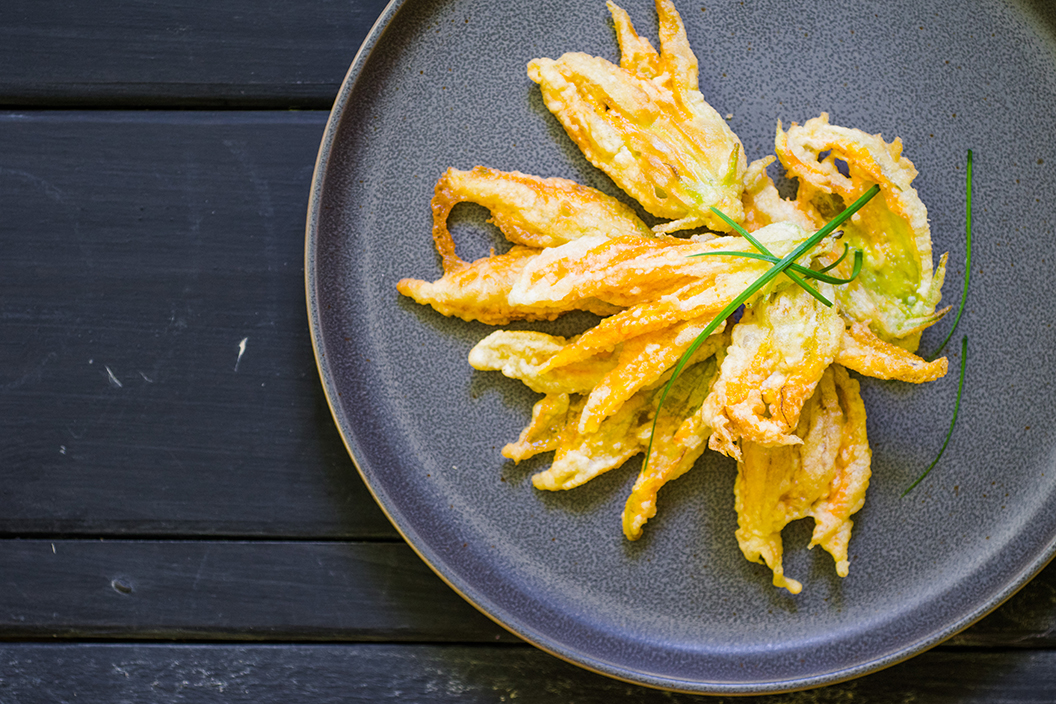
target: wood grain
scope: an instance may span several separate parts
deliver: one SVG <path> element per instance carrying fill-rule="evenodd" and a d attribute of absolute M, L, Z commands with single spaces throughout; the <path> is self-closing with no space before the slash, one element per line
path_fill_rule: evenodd
<path fill-rule="evenodd" d="M 59 637 L 68 638 L 288 640 L 520 642 L 465 602 L 430 571 L 404 543 L 172 541 L 14 541 L 0 541 L 0 632 L 7 638 Z"/>
<path fill-rule="evenodd" d="M 7 638 L 209 639 L 230 640 L 458 642 L 520 642 L 457 596 L 403 543 L 294 542 L 199 540 L 177 541 L 131 540 L 0 540 L 0 633 Z M 1055 647 L 1056 639 L 1056 569 L 1051 567 L 993 614 L 954 639 L 950 644 L 992 647 Z"/>
<path fill-rule="evenodd" d="M 648 689 L 592 674 L 527 646 L 490 647 L 370 644 L 344 645 L 168 645 L 42 644 L 0 644 L 0 701 L 21 703 L 71 701 L 251 702 L 255 704 L 382 702 L 493 704 L 504 702 L 519 704 L 645 704 L 701 702 L 700 697 Z M 925 701 L 929 704 L 1050 703 L 1056 687 L 1056 651 L 1014 652 L 974 652 L 934 650 L 907 662 L 854 681 L 798 693 L 750 697 L 720 697 L 706 700 L 718 704 L 801 704 L 843 702 L 862 704 L 900 704 Z"/>
<path fill-rule="evenodd" d="M 0 28 L 0 105 L 145 107 L 214 106 L 328 109 L 358 48 L 386 4 L 386 0 L 305 0 L 294 3 L 271 0 L 187 0 L 176 3 L 158 3 L 141 0 L 116 0 L 100 4 L 65 0 L 5 3 Z"/>
<path fill-rule="evenodd" d="M 307 327 L 303 273 L 304 226 L 308 189 L 326 113 L 62 111 L 0 114 L 0 276 L 5 292 L 0 298 L 0 535 L 219 535 L 305 537 L 395 538 L 396 534 L 363 485 L 336 431 L 320 386 Z"/>

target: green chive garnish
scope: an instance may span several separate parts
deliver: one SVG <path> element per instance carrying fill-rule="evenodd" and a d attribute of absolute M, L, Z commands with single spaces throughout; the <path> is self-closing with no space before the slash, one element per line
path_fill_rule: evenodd
<path fill-rule="evenodd" d="M 844 250 L 840 257 L 835 261 L 831 264 L 824 267 L 819 270 L 821 272 L 827 272 L 839 265 L 846 257 L 849 251 L 849 247 L 847 243 L 844 243 Z"/>
<path fill-rule="evenodd" d="M 835 285 L 845 284 L 850 282 L 857 277 L 861 270 L 863 262 L 863 254 L 861 250 L 856 250 L 854 268 L 850 277 L 846 278 L 840 278 L 827 275 L 821 272 L 831 269 L 832 265 L 822 270 L 814 270 L 798 264 L 790 264 L 789 270 L 816 280 Z M 686 256 L 690 257 L 711 256 L 736 256 L 775 263 L 779 261 L 777 257 L 770 255 L 751 252 L 729 251 L 719 251 L 715 252 L 701 252 Z M 845 253 L 840 260 L 847 254 L 845 249 Z"/>
<path fill-rule="evenodd" d="M 961 302 L 951 330 L 938 349 L 931 357 L 932 361 L 937 358 L 951 338 L 956 330 L 965 308 L 966 298 L 968 293 L 971 262 L 972 239 L 971 234 L 972 171 L 972 151 L 968 149 L 967 156 L 966 183 L 966 253 L 963 288 Z"/>
<path fill-rule="evenodd" d="M 696 338 L 686 351 L 682 354 L 661 394 L 654 417 L 649 442 L 641 471 L 646 470 L 651 452 L 656 425 L 660 410 L 671 388 L 690 358 L 707 338 L 735 311 L 764 286 L 790 267 L 801 256 L 814 247 L 862 207 L 880 191 L 879 185 L 874 185 L 850 206 L 783 258 L 774 264 L 727 305 L 719 313 Z"/>
<path fill-rule="evenodd" d="M 772 256 L 769 250 L 746 230 L 718 209 L 712 206 L 711 210 L 752 244 L 763 255 Z M 790 271 L 784 272 L 808 293 L 828 307 L 830 307 L 834 304 L 823 295 L 797 275 Z M 778 260 L 774 258 L 775 263 Z"/>
<path fill-rule="evenodd" d="M 957 393 L 953 415 L 945 440 L 936 458 L 920 476 L 905 490 L 901 496 L 904 497 L 908 494 L 926 477 L 939 461 L 943 455 L 951 438 L 954 427 L 958 417 L 962 394 L 965 375 L 965 365 L 967 353 L 967 335 L 962 338 L 960 370 L 960 374 Z"/>

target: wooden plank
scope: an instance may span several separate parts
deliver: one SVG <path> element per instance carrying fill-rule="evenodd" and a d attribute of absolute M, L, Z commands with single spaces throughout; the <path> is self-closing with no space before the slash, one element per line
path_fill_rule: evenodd
<path fill-rule="evenodd" d="M 457 596 L 403 543 L 179 541 L 0 540 L 0 638 L 185 638 L 233 640 L 282 639 L 294 641 L 356 640 L 492 642 L 517 640 Z M 1023 592 L 953 642 L 963 645 L 1056 647 L 1056 569 L 1049 568 Z"/>
<path fill-rule="evenodd" d="M 6 3 L 0 28 L 0 105 L 101 105 L 152 106 L 329 107 L 359 46 L 383 8 L 387 0 L 306 0 L 294 3 L 271 0 L 186 0 L 176 3 L 154 3 L 141 0 L 113 0 L 102 12 L 96 3 L 71 3 L 58 0 Z"/>
<path fill-rule="evenodd" d="M 310 700 L 313 704 L 407 701 L 423 704 L 515 702 L 519 704 L 615 704 L 623 702 L 638 704 L 700 702 L 699 697 L 659 691 L 617 681 L 582 670 L 528 646 L 486 647 L 371 644 L 347 645 L 141 645 L 0 643 L 0 702 L 73 701 L 165 701 L 281 703 Z M 861 704 L 898 704 L 917 701 L 932 704 L 980 704 L 998 701 L 1008 704 L 1049 704 L 1056 689 L 1056 651 L 1018 651 L 988 652 L 935 650 L 891 668 L 853 681 L 793 694 L 709 699 L 717 704 L 770 704 L 851 701 Z"/>
<path fill-rule="evenodd" d="M 59 0 L 5 2 L 0 31 L 0 105 L 218 106 L 328 108 L 359 45 L 386 4 L 386 0 L 304 0 L 294 3 L 271 0 L 183 0 L 177 3 L 154 3 L 143 0 L 111 0 L 101 12 L 94 3 L 72 3 Z M 1056 13 L 1050 0 L 1017 0 L 1045 24 L 1056 27 Z"/>
<path fill-rule="evenodd" d="M 0 541 L 0 638 L 60 637 L 257 640 L 387 640 L 489 642 L 518 640 L 474 609 L 441 581 L 403 543 L 290 543 L 206 541 Z"/>
<path fill-rule="evenodd" d="M 999 645 L 1013 647 L 1056 647 L 1056 562 L 1052 562 L 1017 593 L 985 618 L 948 641 L 948 645 L 969 646 L 984 646 Z"/>
<path fill-rule="evenodd" d="M 0 282 L 0 535 L 209 535 L 397 538 L 356 473 L 332 421 L 318 379 L 307 327 L 303 273 L 303 234 L 308 189 L 326 113 L 64 111 L 0 114 Z"/>

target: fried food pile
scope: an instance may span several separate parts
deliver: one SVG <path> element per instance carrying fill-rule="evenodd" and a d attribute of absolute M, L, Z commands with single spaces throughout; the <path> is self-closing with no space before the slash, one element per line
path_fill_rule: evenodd
<path fill-rule="evenodd" d="M 774 155 L 747 164 L 741 141 L 698 91 L 698 69 L 681 20 L 670 0 L 658 0 L 660 51 L 636 33 L 625 10 L 608 1 L 622 55 L 620 65 L 580 53 L 530 61 L 527 75 L 540 86 L 546 105 L 590 161 L 653 216 L 669 220 L 651 229 L 622 201 L 568 180 L 502 172 L 480 166 L 465 172 L 451 168 L 438 181 L 432 203 L 434 240 L 445 272 L 437 282 L 403 279 L 398 291 L 449 316 L 501 326 L 514 321 L 552 320 L 569 310 L 589 311 L 603 317 L 596 326 L 571 339 L 530 331 L 494 331 L 473 348 L 468 360 L 475 369 L 499 371 L 543 395 L 518 440 L 503 447 L 502 455 L 517 462 L 552 450 L 554 463 L 531 480 L 541 490 L 570 490 L 642 453 L 649 452 L 624 508 L 623 532 L 635 541 L 656 512 L 660 487 L 688 471 L 707 448 L 736 459 L 737 542 L 746 558 L 770 567 L 774 585 L 798 594 L 802 584 L 783 575 L 781 530 L 792 520 L 814 518 L 813 541 L 833 556 L 837 574 L 847 576 L 852 515 L 862 507 L 871 472 L 865 413 L 858 382 L 848 373 L 920 383 L 946 375 L 947 359 L 927 361 L 914 354 L 922 331 L 937 321 L 946 257 L 934 268 L 926 209 L 911 186 L 917 171 L 903 155 L 901 142 L 830 124 L 826 114 L 776 132 L 775 157 L 799 184 L 795 200 L 783 200 L 766 170 Z M 771 267 L 772 261 L 735 255 L 758 250 L 713 208 L 747 231 L 771 257 L 784 257 L 875 184 L 881 193 L 797 262 L 846 283 L 812 280 L 827 305 L 783 272 L 748 299 L 738 321 L 725 320 L 694 350 L 694 343 L 721 311 Z M 483 205 L 513 248 L 470 263 L 459 259 L 446 223 L 452 208 L 463 200 Z M 848 251 L 861 251 L 861 273 L 855 274 Z M 702 227 L 709 231 L 679 238 L 670 233 Z"/>

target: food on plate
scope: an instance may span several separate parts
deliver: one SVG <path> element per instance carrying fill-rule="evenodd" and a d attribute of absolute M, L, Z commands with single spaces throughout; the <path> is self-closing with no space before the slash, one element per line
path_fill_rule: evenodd
<path fill-rule="evenodd" d="M 502 172 L 480 166 L 467 171 L 449 169 L 438 181 L 432 203 L 434 241 L 444 268 L 439 281 L 401 280 L 398 291 L 447 315 L 499 326 L 518 320 L 551 320 L 568 311 L 585 309 L 602 317 L 595 326 L 571 338 L 524 330 L 499 330 L 482 339 L 468 355 L 477 370 L 499 371 L 543 395 L 519 438 L 501 450 L 514 463 L 553 451 L 553 464 L 531 480 L 540 490 L 569 490 L 642 454 L 641 470 L 623 510 L 623 534 L 636 541 L 657 511 L 660 488 L 688 471 L 708 448 L 735 459 L 736 542 L 747 559 L 768 565 L 775 585 L 797 594 L 803 585 L 783 573 L 781 531 L 791 520 L 814 518 L 813 542 L 832 555 L 839 576 L 848 575 L 852 516 L 862 507 L 871 469 L 864 406 L 857 381 L 849 373 L 922 384 L 947 374 L 947 359 L 925 360 L 915 354 L 922 331 L 945 314 L 937 309 L 947 259 L 934 266 L 926 210 L 911 184 L 917 173 L 898 141 L 831 124 L 826 114 L 776 133 L 775 157 L 801 184 L 794 199 L 782 199 L 766 170 L 775 155 L 747 163 L 742 144 L 698 90 L 697 65 L 680 18 L 670 0 L 657 0 L 661 51 L 635 32 L 626 11 L 609 2 L 622 55 L 620 65 L 579 53 L 529 62 L 528 74 L 541 88 L 546 105 L 587 157 L 651 215 L 670 220 L 650 229 L 630 206 L 613 197 L 563 179 Z M 513 248 L 468 264 L 459 258 L 446 224 L 453 205 L 467 200 L 484 206 Z"/>
<path fill-rule="evenodd" d="M 725 224 L 709 209 L 714 205 L 738 221 L 742 220 L 741 182 L 747 165 L 741 143 L 718 112 L 705 101 L 698 88 L 698 61 L 689 46 L 682 21 L 670 0 L 657 1 L 661 50 L 658 54 L 648 40 L 637 35 L 626 12 L 611 2 L 607 3 L 616 26 L 622 57 L 619 67 L 603 59 L 574 51 L 554 60 L 542 58 L 528 62 L 528 76 L 540 86 L 545 103 L 590 162 L 605 173 L 652 215 L 673 220 L 656 228 L 659 233 L 706 226 L 725 231 Z"/>
<path fill-rule="evenodd" d="M 803 409 L 795 432 L 801 443 L 767 447 L 750 441 L 743 443 L 735 486 L 735 503 L 738 516 L 737 539 L 743 553 L 749 560 L 765 562 L 773 571 L 775 585 L 798 594 L 802 584 L 783 575 L 781 529 L 791 521 L 810 516 L 816 521 L 810 546 L 820 545 L 835 558 L 837 575 L 847 577 L 849 565 L 847 553 L 852 524 L 850 516 L 861 508 L 870 475 L 870 451 L 866 435 L 865 412 L 858 385 L 840 365 L 833 365 L 825 370 L 813 394 Z"/>
<path fill-rule="evenodd" d="M 863 274 L 838 292 L 840 307 L 856 320 L 867 322 L 880 337 L 915 351 L 921 332 L 945 314 L 946 310 L 936 312 L 945 273 L 946 255 L 941 258 L 938 268 L 933 270 L 931 241 L 926 209 L 911 184 L 918 171 L 902 153 L 901 140 L 886 143 L 878 136 L 830 124 L 826 113 L 801 125 L 794 125 L 784 133 L 779 122 L 774 149 L 787 172 L 800 180 L 796 201 L 819 227 L 834 204 L 854 198 L 864 184 L 878 183 L 882 186 L 881 198 L 873 199 L 845 228 L 848 245 L 864 252 Z M 848 176 L 839 171 L 839 161 L 846 165 Z"/>

